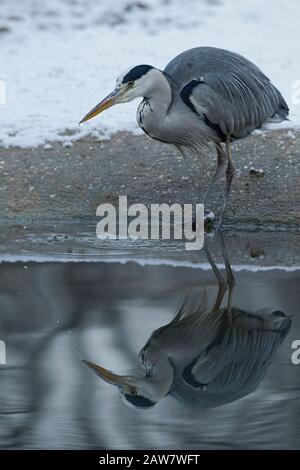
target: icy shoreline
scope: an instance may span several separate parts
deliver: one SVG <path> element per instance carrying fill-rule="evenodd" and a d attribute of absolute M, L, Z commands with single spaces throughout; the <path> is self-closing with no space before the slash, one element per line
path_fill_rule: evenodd
<path fill-rule="evenodd" d="M 83 115 L 113 88 L 117 75 L 129 66 L 140 63 L 149 63 L 162 69 L 170 59 L 183 50 L 200 45 L 208 45 L 226 48 L 243 54 L 259 66 L 282 92 L 291 109 L 291 122 L 285 123 L 283 127 L 298 127 L 300 123 L 300 106 L 292 98 L 297 82 L 300 78 L 299 48 L 300 36 L 298 24 L 300 4 L 294 0 L 287 3 L 281 0 L 275 0 L 270 10 L 269 3 L 256 0 L 246 0 L 239 5 L 234 0 L 214 1 L 204 1 L 188 0 L 185 4 L 172 0 L 167 3 L 161 0 L 155 0 L 131 3 L 120 0 L 111 7 L 108 1 L 97 4 L 88 0 L 80 0 L 73 8 L 71 3 L 53 0 L 48 8 L 41 5 L 34 10 L 35 1 L 27 0 L 20 14 L 20 2 L 10 2 L 6 0 L 1 7 L 0 22 L 2 51 L 0 58 L 0 79 L 6 82 L 6 105 L 0 105 L 0 145 L 5 147 L 16 146 L 27 148 L 54 142 L 72 145 L 72 141 L 88 135 L 103 139 L 121 130 L 139 133 L 135 118 L 136 102 L 121 106 L 108 111 L 105 115 L 79 128 L 77 124 Z"/>

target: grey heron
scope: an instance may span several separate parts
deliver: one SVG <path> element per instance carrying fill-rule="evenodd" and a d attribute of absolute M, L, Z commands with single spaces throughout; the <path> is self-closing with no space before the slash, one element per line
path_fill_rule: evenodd
<path fill-rule="evenodd" d="M 227 160 L 225 188 L 219 223 L 221 228 L 234 173 L 234 167 L 231 154 L 231 141 L 243 138 L 267 122 L 278 122 L 287 119 L 289 111 L 287 104 L 279 91 L 257 66 L 239 54 L 213 47 L 196 47 L 180 54 L 168 63 L 163 71 L 149 65 L 138 65 L 124 72 L 118 77 L 114 91 L 93 108 L 79 123 L 83 123 L 116 104 L 127 102 L 139 97 L 144 98 L 137 108 L 137 121 L 142 130 L 151 138 L 176 146 L 182 154 L 188 150 L 203 156 L 215 148 L 217 156 L 217 168 L 203 200 L 204 205 Z"/>
<path fill-rule="evenodd" d="M 276 352 L 291 327 L 291 319 L 284 312 L 263 310 L 254 312 L 244 311 L 232 306 L 232 294 L 235 284 L 234 278 L 224 243 L 222 247 L 226 271 L 226 282 L 206 247 L 207 257 L 218 280 L 218 291 L 213 306 L 208 307 L 205 295 L 198 289 L 188 293 L 180 306 L 176 315 L 170 323 L 155 330 L 139 354 L 139 361 L 145 375 L 127 376 L 118 375 L 90 361 L 84 361 L 102 380 L 118 388 L 125 403 L 136 407 L 145 408 L 151 407 L 168 395 L 174 398 L 184 405 L 201 408 L 219 406 L 236 400 L 253 392 L 266 374 Z M 226 304 L 222 308 L 222 301 L 229 286 L 229 291 Z"/>

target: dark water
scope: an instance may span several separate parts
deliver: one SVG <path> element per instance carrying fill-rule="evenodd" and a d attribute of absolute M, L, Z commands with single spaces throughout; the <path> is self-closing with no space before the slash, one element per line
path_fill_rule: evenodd
<path fill-rule="evenodd" d="M 292 363 L 292 342 L 300 338 L 299 293 L 300 272 L 280 270 L 253 272 L 242 270 L 235 273 L 237 283 L 234 289 L 230 322 L 226 311 L 213 312 L 218 286 L 211 268 L 199 269 L 107 263 L 49 263 L 41 264 L 1 263 L 0 268 L 0 338 L 6 342 L 7 364 L 0 366 L 0 448 L 73 448 L 77 449 L 104 448 L 183 448 L 300 448 L 300 366 Z M 169 393 L 150 408 L 130 408 L 121 399 L 117 388 L 98 377 L 80 360 L 81 356 L 120 374 L 144 374 L 138 362 L 138 353 L 156 330 L 173 319 L 187 292 L 189 296 L 176 323 L 156 332 L 146 347 L 143 357 L 150 364 L 147 374 L 157 376 L 157 382 L 162 388 L 170 371 L 175 374 Z M 192 367 L 201 355 L 198 375 L 193 375 Z M 248 314 L 259 311 L 254 317 Z M 293 315 L 291 320 L 284 315 Z"/>

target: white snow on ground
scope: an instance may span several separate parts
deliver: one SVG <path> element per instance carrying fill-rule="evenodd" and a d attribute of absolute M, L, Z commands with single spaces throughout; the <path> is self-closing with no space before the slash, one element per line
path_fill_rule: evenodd
<path fill-rule="evenodd" d="M 240 2 L 233 0 L 114 0 L 47 0 L 0 0 L 0 79 L 6 82 L 6 105 L 0 105 L 0 144 L 7 146 L 35 146 L 54 141 L 68 142 L 89 134 L 103 138 L 116 131 L 126 129 L 136 132 L 135 112 L 137 103 L 119 105 L 79 128 L 77 123 L 91 108 L 113 88 L 117 76 L 124 68 L 141 63 L 148 63 L 163 69 L 169 60 L 182 51 L 195 46 L 206 45 L 226 48 L 240 53 L 256 63 L 282 92 L 291 110 L 289 127 L 298 126 L 300 122 L 300 94 L 293 87 L 300 87 L 300 4 L 298 0 L 244 0 Z M 293 92 L 297 99 L 292 100 Z"/>

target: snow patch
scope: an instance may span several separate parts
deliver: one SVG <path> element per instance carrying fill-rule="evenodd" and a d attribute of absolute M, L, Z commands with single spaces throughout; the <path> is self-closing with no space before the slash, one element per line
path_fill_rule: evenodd
<path fill-rule="evenodd" d="M 266 0 L 245 0 L 239 3 L 234 0 L 187 0 L 183 2 L 176 0 L 144 0 L 137 2 L 130 0 L 100 1 L 89 0 L 38 2 L 31 0 L 18 1 L 5 0 L 1 1 L 0 22 L 1 53 L 0 60 L 0 78 L 6 85 L 6 105 L 0 105 L 0 145 L 7 146 L 33 147 L 57 141 L 69 145 L 74 140 L 89 136 L 99 139 L 108 138 L 118 130 L 128 130 L 135 133 L 140 132 L 135 121 L 136 102 L 118 106 L 79 128 L 78 121 L 102 98 L 114 87 L 115 80 L 122 70 L 140 63 L 147 63 L 162 68 L 177 54 L 191 47 L 207 45 L 221 47 L 241 53 L 259 66 L 282 92 L 291 108 L 291 122 L 285 123 L 285 127 L 300 126 L 300 106 L 292 98 L 296 81 L 300 79 L 299 45 L 300 39 L 299 19 L 300 13 L 300 3 L 295 1 L 273 0 L 272 5 Z"/>

